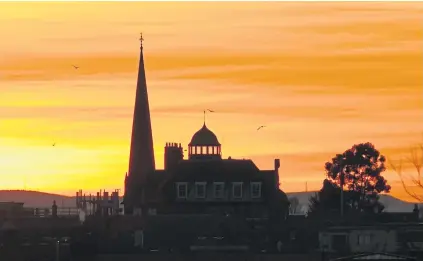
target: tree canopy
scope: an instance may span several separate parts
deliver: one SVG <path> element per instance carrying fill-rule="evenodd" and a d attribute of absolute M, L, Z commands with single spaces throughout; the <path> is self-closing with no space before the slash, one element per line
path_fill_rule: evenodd
<path fill-rule="evenodd" d="M 385 157 L 370 143 L 361 143 L 353 146 L 342 154 L 338 154 L 325 164 L 325 170 L 327 178 L 324 183 L 322 190 L 314 197 L 310 198 L 310 213 L 320 208 L 340 209 L 340 196 L 341 186 L 344 190 L 344 208 L 347 212 L 350 209 L 361 211 L 380 212 L 383 210 L 383 205 L 378 202 L 378 194 L 384 192 L 389 192 L 391 188 L 387 181 L 381 174 L 385 169 Z"/>

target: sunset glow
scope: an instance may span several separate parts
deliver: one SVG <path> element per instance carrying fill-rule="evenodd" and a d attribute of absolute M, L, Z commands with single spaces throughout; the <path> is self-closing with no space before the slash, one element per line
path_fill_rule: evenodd
<path fill-rule="evenodd" d="M 139 52 L 139 32 L 144 34 L 144 51 L 157 167 L 162 168 L 165 142 L 181 142 L 185 148 L 193 135 L 203 124 L 203 109 L 210 108 L 217 112 L 206 115 L 207 126 L 219 137 L 224 158 L 251 158 L 261 169 L 273 169 L 273 158 L 281 158 L 280 178 L 281 188 L 286 192 L 303 191 L 307 181 L 309 190 L 320 189 L 324 176 L 324 163 L 357 143 L 370 141 L 388 158 L 399 158 L 407 153 L 410 147 L 423 141 L 423 3 L 300 3 L 266 2 L 230 3 L 226 2 L 152 3 L 142 2 L 80 3 L 0 3 L 0 91 L 0 189 L 29 189 L 73 195 L 76 190 L 92 191 L 121 188 L 128 167 L 129 149 Z M 385 175 L 393 187 L 392 194 L 407 200 L 395 173 L 388 170 Z M 257 131 L 259 125 L 267 125 L 265 129 Z M 78 65 L 81 69 L 75 70 L 71 65 Z"/>

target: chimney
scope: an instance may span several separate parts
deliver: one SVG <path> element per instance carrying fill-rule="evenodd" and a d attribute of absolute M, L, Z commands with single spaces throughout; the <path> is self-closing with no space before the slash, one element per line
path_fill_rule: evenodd
<path fill-rule="evenodd" d="M 274 167 L 275 171 L 278 171 L 280 167 L 280 159 L 275 159 L 274 162 Z"/>
<path fill-rule="evenodd" d="M 170 171 L 174 169 L 183 158 L 183 149 L 180 143 L 166 143 L 165 149 L 164 162 L 165 170 Z"/>
<path fill-rule="evenodd" d="M 280 163 L 280 159 L 275 159 L 274 162 L 275 178 L 274 183 L 275 181 L 275 186 L 279 189 L 280 182 L 279 179 L 279 173 Z"/>
<path fill-rule="evenodd" d="M 76 207 L 79 208 L 80 206 L 79 201 L 80 203 L 79 196 L 79 192 L 76 192 Z"/>

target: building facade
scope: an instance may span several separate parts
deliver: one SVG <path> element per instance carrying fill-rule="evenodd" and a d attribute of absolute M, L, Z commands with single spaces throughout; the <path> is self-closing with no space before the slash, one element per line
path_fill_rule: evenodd
<path fill-rule="evenodd" d="M 167 143 L 165 147 L 164 170 L 156 170 L 155 165 L 151 125 L 145 72 L 144 67 L 143 48 L 141 42 L 141 49 L 132 133 L 129 166 L 129 170 L 125 178 L 125 194 L 124 198 L 125 214 L 132 215 L 139 215 L 165 213 L 205 213 L 240 214 L 250 217 L 257 217 L 266 218 L 277 213 L 282 217 L 288 209 L 288 201 L 286 195 L 279 188 L 279 159 L 275 159 L 274 168 L 270 170 L 260 170 L 251 160 L 223 159 L 222 154 L 222 147 L 216 135 L 204 124 L 192 137 L 187 149 L 185 151 L 180 143 Z M 188 152 L 187 158 L 184 158 L 184 151 Z"/>

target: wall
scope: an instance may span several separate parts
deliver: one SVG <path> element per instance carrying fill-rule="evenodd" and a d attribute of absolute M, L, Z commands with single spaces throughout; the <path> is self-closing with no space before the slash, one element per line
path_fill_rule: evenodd
<path fill-rule="evenodd" d="M 326 251 L 332 252 L 337 250 L 334 247 L 333 237 L 337 235 L 345 235 L 347 238 L 347 243 L 348 251 L 351 251 L 352 253 L 367 252 L 396 252 L 398 249 L 397 238 L 397 234 L 395 230 L 383 229 L 361 229 L 357 230 L 343 231 L 331 232 L 327 232 L 329 231 L 319 233 L 319 238 L 320 248 L 325 247 Z M 368 237 L 368 240 L 359 240 L 360 236 L 364 237 Z"/>
<path fill-rule="evenodd" d="M 388 252 L 392 253 L 397 251 L 397 238 L 396 231 L 390 230 L 354 230 L 350 232 L 349 238 L 350 246 L 352 252 Z M 363 236 L 370 236 L 371 240 L 368 244 L 360 244 L 359 239 L 360 235 Z"/>
<path fill-rule="evenodd" d="M 141 260 L 146 261 L 170 261 L 168 260 L 177 261 L 227 261 L 275 261 L 287 260 L 292 261 L 321 261 L 322 257 L 320 253 L 310 254 L 263 254 L 241 253 L 220 253 L 203 252 L 199 253 L 179 254 L 150 254 L 116 255 L 99 255 L 92 261 L 137 261 Z"/>
<path fill-rule="evenodd" d="M 196 190 L 195 186 L 196 182 L 176 182 L 175 186 L 177 195 L 178 191 L 177 189 L 178 183 L 187 184 L 188 188 L 187 198 L 185 199 L 175 198 L 176 201 L 181 202 L 191 201 L 212 202 L 264 202 L 263 193 L 263 185 L 260 180 L 260 197 L 256 198 L 251 198 L 251 182 L 247 181 L 239 180 L 234 180 L 229 182 L 225 181 L 219 181 L 215 182 L 223 184 L 223 198 L 215 198 L 214 193 L 214 182 L 205 182 L 206 188 L 206 193 L 205 198 L 196 198 Z M 233 198 L 233 183 L 242 183 L 242 198 Z M 199 183 L 203 183 L 199 177 Z"/>

